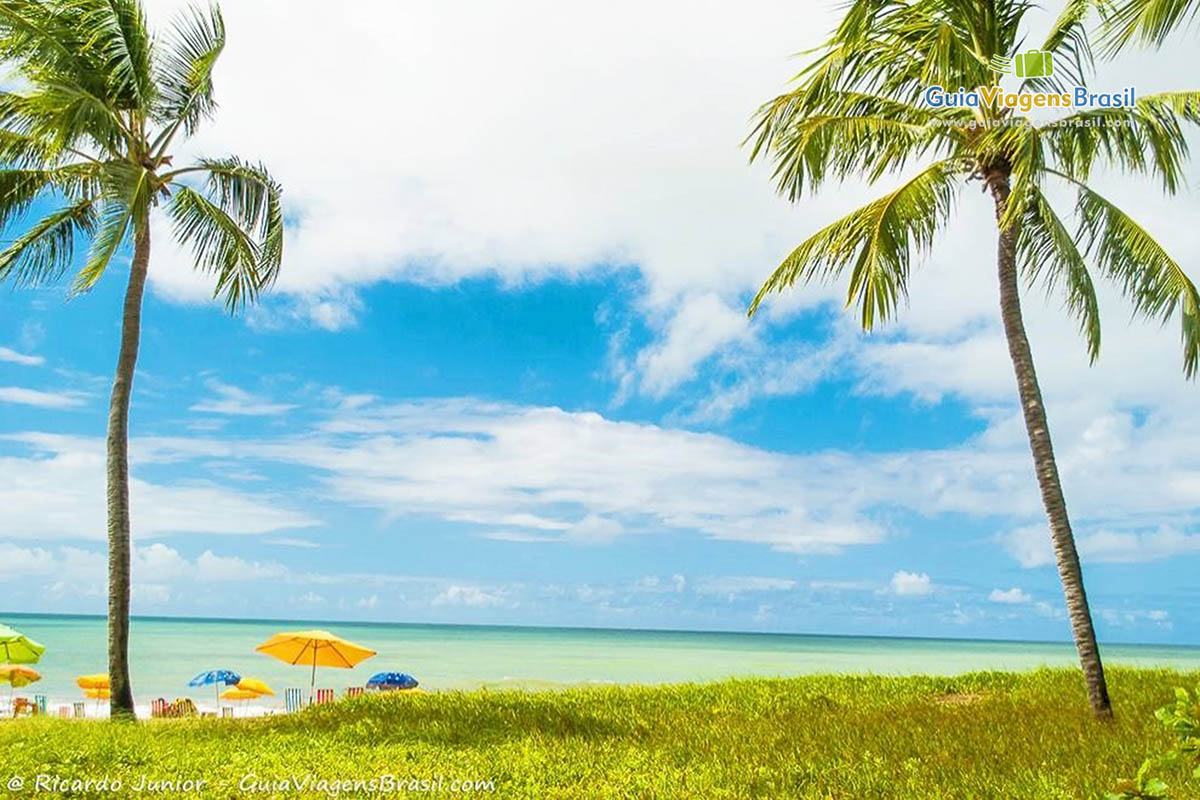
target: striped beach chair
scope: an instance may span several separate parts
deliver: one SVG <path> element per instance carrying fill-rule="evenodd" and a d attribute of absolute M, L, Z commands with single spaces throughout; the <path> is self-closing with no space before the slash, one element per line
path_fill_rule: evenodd
<path fill-rule="evenodd" d="M 71 706 L 62 705 L 58 707 L 58 716 L 61 718 L 70 718 L 71 714 Z"/>
<path fill-rule="evenodd" d="M 79 701 L 73 703 L 73 715 L 77 718 L 84 718 L 86 715 L 86 706 L 84 702 L 77 702 Z"/>
<path fill-rule="evenodd" d="M 326 688 L 327 689 L 318 689 L 316 693 L 316 699 L 315 701 L 317 705 L 328 703 L 334 701 L 334 690 Z"/>
<path fill-rule="evenodd" d="M 163 698 L 157 698 L 151 702 L 150 710 L 151 710 L 151 718 L 165 718 L 169 716 L 168 711 L 168 702 Z"/>
<path fill-rule="evenodd" d="M 222 718 L 227 718 L 232 719 L 234 715 L 234 711 L 233 707 L 221 707 L 221 714 Z"/>
<path fill-rule="evenodd" d="M 357 697 L 363 695 L 365 691 L 363 687 L 349 687 L 346 691 L 346 697 L 351 698 Z"/>
<path fill-rule="evenodd" d="M 34 702 L 36 709 L 36 713 L 42 715 L 46 715 L 47 711 L 47 696 L 38 694 L 34 696 Z"/>
<path fill-rule="evenodd" d="M 294 713 L 300 710 L 303 706 L 303 697 L 300 688 L 289 688 L 285 690 L 284 698 L 285 700 L 285 706 L 287 713 Z"/>

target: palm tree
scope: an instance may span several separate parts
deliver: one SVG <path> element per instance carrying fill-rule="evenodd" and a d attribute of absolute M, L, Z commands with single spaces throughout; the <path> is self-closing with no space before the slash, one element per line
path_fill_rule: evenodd
<path fill-rule="evenodd" d="M 866 331 L 893 314 L 906 295 L 913 255 L 927 250 L 950 219 L 960 187 L 977 180 L 991 196 L 998 228 L 997 262 L 1001 315 L 1035 468 L 1091 706 L 1099 717 L 1112 713 L 1078 557 L 1054 455 L 1044 405 L 1021 312 L 1019 282 L 1039 283 L 1064 297 L 1066 309 L 1077 321 L 1092 360 L 1100 353 L 1100 323 L 1092 273 L 1115 282 L 1140 316 L 1165 320 L 1181 312 L 1185 373 L 1193 376 L 1200 361 L 1200 294 L 1181 268 L 1136 221 L 1087 184 L 1093 169 L 1104 164 L 1157 176 L 1168 193 L 1178 188 L 1186 147 L 1180 121 L 1200 123 L 1200 92 L 1181 92 L 1140 97 L 1134 107 L 1076 111 L 1059 124 L 1037 124 L 1010 109 L 989 106 L 934 108 L 922 101 L 928 85 L 973 91 L 998 83 L 988 62 L 1018 50 L 1021 22 L 1030 6 L 1022 0 L 853 0 L 838 28 L 795 80 L 795 88 L 761 107 L 752 137 L 752 159 L 769 158 L 779 192 L 793 201 L 831 179 L 864 176 L 870 181 L 918 165 L 899 187 L 818 231 L 792 251 L 761 288 L 750 307 L 750 315 L 770 293 L 813 280 L 848 279 L 847 305 L 857 305 Z M 1061 78 L 1082 85 L 1092 56 L 1082 22 L 1092 0 L 1072 0 L 1057 20 L 1042 49 L 1053 52 L 1056 76 L 1025 81 L 1020 90 L 1062 90 Z M 1043 191 L 1053 181 L 1074 191 L 1078 230 L 1074 237 Z"/>
<path fill-rule="evenodd" d="M 161 40 L 152 35 L 138 0 L 0 0 L 0 59 L 16 68 L 21 88 L 0 92 L 0 225 L 24 230 L 0 254 L 0 280 L 42 285 L 74 270 L 73 295 L 92 288 L 132 241 L 119 351 L 107 423 L 107 501 L 109 561 L 109 669 L 113 718 L 134 717 L 128 665 L 130 571 L 130 520 L 127 453 L 129 406 L 139 343 L 142 301 L 150 258 L 152 214 L 161 209 L 172 224 L 176 240 L 194 250 L 196 268 L 215 276 L 215 293 L 232 313 L 275 281 L 281 261 L 284 226 L 279 187 L 263 166 L 234 157 L 203 159 L 183 168 L 172 165 L 172 148 L 214 112 L 212 71 L 225 43 L 225 28 L 218 8 L 190 9 Z M 86 242 L 87 254 L 77 265 L 75 247 Z"/>

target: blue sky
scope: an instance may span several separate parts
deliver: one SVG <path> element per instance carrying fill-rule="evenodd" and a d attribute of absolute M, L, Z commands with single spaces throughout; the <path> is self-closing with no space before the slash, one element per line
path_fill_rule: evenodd
<path fill-rule="evenodd" d="M 644 12 L 635 31 L 621 26 L 637 9 L 546 14 L 502 50 L 490 37 L 489 12 L 457 29 L 451 59 L 437 3 L 373 9 L 405 17 L 407 42 L 354 38 L 369 8 L 331 24 L 323 14 L 276 21 L 263 2 L 226 8 L 232 39 L 220 74 L 221 120 L 182 155 L 230 151 L 259 154 L 283 179 L 292 218 L 282 282 L 262 306 L 232 320 L 211 304 L 166 231 L 157 232 L 133 412 L 135 613 L 651 627 L 1058 639 L 1069 637 L 996 314 L 988 210 L 976 192 L 964 192 L 957 225 L 923 265 L 900 321 L 868 337 L 856 331 L 835 290 L 815 286 L 774 302 L 752 323 L 743 314 L 754 288 L 796 240 L 879 190 L 850 185 L 800 209 L 786 206 L 737 148 L 750 109 L 783 84 L 822 10 L 815 4 L 780 4 L 732 21 L 715 8 L 691 17 L 698 45 L 663 54 L 659 35 L 678 20 L 669 9 Z M 1194 576 L 1200 552 L 1200 439 L 1195 387 L 1181 379 L 1176 332 L 1130 322 L 1117 297 L 1105 293 L 1105 352 L 1094 368 L 1055 299 L 1030 291 L 1025 303 L 1099 628 L 1105 640 L 1200 642 Z M 9 611 L 103 612 L 103 431 L 125 267 L 120 263 L 91 294 L 67 302 L 62 287 L 0 293 L 0 461 L 9 480 L 0 490 L 0 577 Z M 359 55 L 403 102 L 370 111 L 353 132 L 301 97 L 326 87 L 367 95 L 333 64 L 319 70 L 300 55 L 322 33 Z M 1192 194 L 1169 203 L 1139 181 L 1101 177 L 1187 264 L 1199 251 Z M 468 113 L 448 98 L 487 65 L 489 93 Z M 574 86 L 590 103 L 534 104 L 516 86 L 562 98 Z M 564 45 L 562 31 L 592 24 L 595 41 Z M 470 115 L 486 118 L 490 136 L 480 137 Z"/>

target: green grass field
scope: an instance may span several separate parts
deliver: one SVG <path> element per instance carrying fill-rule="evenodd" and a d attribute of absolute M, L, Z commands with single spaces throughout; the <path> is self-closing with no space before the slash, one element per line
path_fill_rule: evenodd
<path fill-rule="evenodd" d="M 1110 680 L 1117 716 L 1113 724 L 1096 723 L 1088 713 L 1079 675 L 1075 672 L 981 673 L 952 678 L 819 676 L 776 680 L 733 680 L 711 684 L 363 697 L 292 715 L 253 720 L 154 721 L 122 726 L 104 722 L 39 719 L 0 722 L 0 781 L 25 780 L 21 794 L 33 796 L 37 774 L 58 777 L 57 794 L 70 796 L 70 780 L 121 780 L 121 796 L 133 796 L 142 780 L 205 780 L 202 797 L 323 796 L 339 788 L 321 781 L 367 780 L 384 774 L 407 780 L 440 780 L 445 795 L 455 780 L 492 780 L 498 797 L 791 797 L 818 798 L 1085 798 L 1101 796 L 1119 777 L 1132 775 L 1145 756 L 1162 751 L 1169 741 L 1152 712 L 1170 701 L 1173 686 L 1196 686 L 1200 675 L 1163 671 L 1117 669 Z M 1166 775 L 1174 798 L 1197 797 L 1180 775 Z M 304 793 L 291 792 L 271 782 L 309 777 Z M 73 796 L 113 797 L 96 785 Z M 367 795 L 344 786 L 341 796 Z"/>

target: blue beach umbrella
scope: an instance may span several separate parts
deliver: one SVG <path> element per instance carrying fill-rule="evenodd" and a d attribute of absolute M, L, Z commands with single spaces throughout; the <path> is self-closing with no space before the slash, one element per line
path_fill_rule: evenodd
<path fill-rule="evenodd" d="M 406 673 L 394 672 L 382 672 L 372 676 L 367 683 L 367 688 L 389 690 L 401 690 L 412 689 L 418 687 L 418 681 L 412 676 Z"/>
<path fill-rule="evenodd" d="M 236 686 L 241 680 L 241 676 L 237 673 L 230 670 L 219 669 L 205 672 L 198 675 L 188 683 L 189 687 L 199 687 L 209 685 L 214 685 L 217 696 L 217 706 L 220 707 L 220 686 L 223 684 L 227 686 Z"/>

